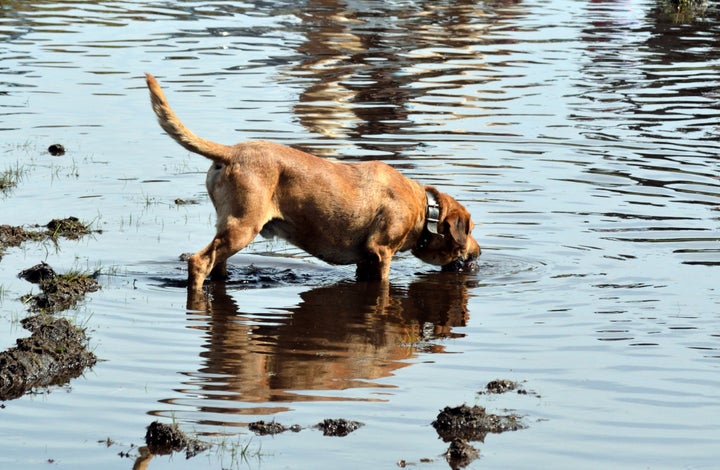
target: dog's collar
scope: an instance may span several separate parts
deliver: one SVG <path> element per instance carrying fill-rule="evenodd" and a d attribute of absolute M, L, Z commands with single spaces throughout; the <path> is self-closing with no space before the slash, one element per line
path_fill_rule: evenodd
<path fill-rule="evenodd" d="M 439 226 L 440 208 L 439 202 L 433 193 L 429 191 L 426 191 L 426 205 L 425 222 L 422 233 L 419 238 L 413 250 L 421 250 L 425 248 L 432 237 L 444 237 L 438 231 Z"/>
<path fill-rule="evenodd" d="M 426 207 L 425 228 L 429 233 L 434 235 L 438 235 L 438 228 L 440 213 L 440 206 L 438 201 L 434 194 L 430 191 L 426 191 L 426 199 L 427 203 Z"/>

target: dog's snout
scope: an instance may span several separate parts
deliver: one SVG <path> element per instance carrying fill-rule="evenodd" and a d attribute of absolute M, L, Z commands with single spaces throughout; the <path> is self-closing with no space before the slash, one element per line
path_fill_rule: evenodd
<path fill-rule="evenodd" d="M 468 253 L 464 256 L 458 258 L 453 261 L 442 266 L 441 270 L 444 272 L 473 272 L 478 270 L 478 265 L 477 260 L 479 256 L 479 252 Z"/>

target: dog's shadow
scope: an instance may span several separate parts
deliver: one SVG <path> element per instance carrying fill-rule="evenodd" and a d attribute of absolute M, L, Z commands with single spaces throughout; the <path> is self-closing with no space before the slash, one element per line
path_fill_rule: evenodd
<path fill-rule="evenodd" d="M 300 294 L 300 300 L 293 305 L 261 313 L 247 312 L 242 306 L 241 283 L 208 283 L 208 293 L 201 299 L 191 300 L 193 326 L 207 331 L 203 353 L 203 365 L 197 372 L 188 374 L 197 378 L 193 383 L 200 386 L 214 400 L 228 400 L 253 403 L 314 400 L 322 399 L 310 391 L 342 390 L 357 387 L 387 387 L 392 385 L 370 382 L 391 375 L 393 371 L 411 364 L 410 360 L 420 352 L 440 352 L 444 351 L 443 338 L 463 336 L 452 329 L 468 324 L 468 287 L 473 279 L 460 275 L 440 272 L 421 275 L 408 286 L 396 286 L 386 283 L 345 281 L 310 289 Z M 255 409 L 258 414 L 274 413 L 287 408 L 266 406 Z M 276 273 L 269 277 L 276 282 Z"/>

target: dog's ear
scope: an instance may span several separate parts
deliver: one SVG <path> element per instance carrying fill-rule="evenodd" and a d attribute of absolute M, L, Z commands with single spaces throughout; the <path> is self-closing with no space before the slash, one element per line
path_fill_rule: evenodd
<path fill-rule="evenodd" d="M 462 247 L 466 245 L 470 229 L 469 221 L 467 217 L 463 217 L 463 214 L 454 211 L 449 213 L 443 222 L 445 229 L 444 233 L 447 235 L 449 234 L 457 245 Z"/>

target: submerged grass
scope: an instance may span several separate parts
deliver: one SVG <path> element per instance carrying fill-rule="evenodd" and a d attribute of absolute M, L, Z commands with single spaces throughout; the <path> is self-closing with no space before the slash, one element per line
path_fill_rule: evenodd
<path fill-rule="evenodd" d="M 222 468 L 237 468 L 250 465 L 250 459 L 256 459 L 259 463 L 264 455 L 262 452 L 262 446 L 260 443 L 257 448 L 251 447 L 253 439 L 243 442 L 238 436 L 237 440 L 222 439 L 216 446 L 217 458 L 222 464 Z"/>

